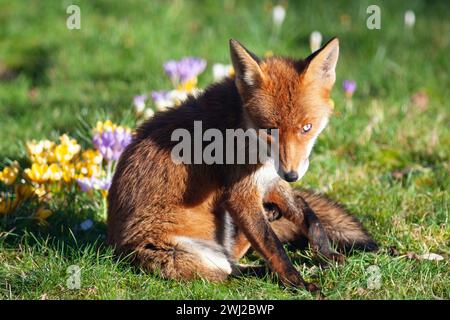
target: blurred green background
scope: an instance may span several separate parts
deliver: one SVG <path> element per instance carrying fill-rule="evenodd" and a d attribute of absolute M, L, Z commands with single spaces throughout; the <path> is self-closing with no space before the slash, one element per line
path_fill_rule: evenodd
<path fill-rule="evenodd" d="M 20 142 L 26 139 L 47 137 L 53 132 L 69 132 L 76 125 L 77 115 L 92 120 L 100 109 L 119 120 L 131 107 L 132 96 L 141 92 L 170 87 L 170 83 L 163 73 L 161 64 L 166 60 L 191 55 L 202 57 L 211 64 L 215 62 L 228 62 L 228 38 L 236 38 L 260 55 L 269 50 L 277 54 L 285 54 L 300 58 L 309 55 L 309 34 L 315 30 L 321 31 L 324 41 L 334 36 L 341 38 L 341 53 L 337 73 L 338 79 L 335 95 L 338 100 L 341 81 L 348 78 L 358 82 L 357 109 L 367 109 L 367 99 L 376 98 L 398 107 L 407 102 L 414 91 L 425 89 L 435 105 L 443 111 L 448 95 L 449 6 L 447 1 L 376 1 L 381 9 L 381 30 L 368 30 L 366 25 L 368 1 L 287 1 L 287 15 L 278 40 L 270 43 L 270 35 L 272 31 L 271 8 L 276 1 L 102 1 L 76 1 L 81 9 L 81 30 L 66 29 L 66 9 L 72 1 L 12 1 L 0 0 L 0 148 L 2 157 L 19 153 Z M 415 10 L 417 23 L 412 30 L 405 30 L 402 14 L 408 9 Z M 211 68 L 200 79 L 200 87 L 211 82 Z"/>

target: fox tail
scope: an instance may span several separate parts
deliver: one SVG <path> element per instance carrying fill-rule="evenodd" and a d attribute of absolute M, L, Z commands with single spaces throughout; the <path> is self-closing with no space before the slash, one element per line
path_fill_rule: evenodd
<path fill-rule="evenodd" d="M 294 191 L 296 197 L 302 197 L 316 214 L 319 220 L 323 226 L 327 235 L 330 240 L 339 250 L 350 251 L 354 249 L 368 251 L 378 251 L 378 246 L 376 243 L 355 216 L 354 216 L 345 209 L 343 205 L 323 195 L 307 190 L 298 189 Z"/>

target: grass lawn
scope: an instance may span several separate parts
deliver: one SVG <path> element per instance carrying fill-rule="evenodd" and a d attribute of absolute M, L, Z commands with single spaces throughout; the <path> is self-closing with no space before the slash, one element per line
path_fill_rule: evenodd
<path fill-rule="evenodd" d="M 312 154 L 310 169 L 299 185 L 324 192 L 343 203 L 356 214 L 381 246 L 379 253 L 357 253 L 349 257 L 344 265 L 325 268 L 313 265 L 309 252 L 290 252 L 292 259 L 306 279 L 318 282 L 329 299 L 450 299 L 450 275 L 449 172 L 450 168 L 449 79 L 450 6 L 447 1 L 288 1 L 286 19 L 277 38 L 272 35 L 271 6 L 275 1 L 87 1 L 76 1 L 81 9 L 81 30 L 66 29 L 66 8 L 72 1 L 0 1 L 0 169 L 16 158 L 24 168 L 28 165 L 24 146 L 27 139 L 55 139 L 67 132 L 84 146 L 90 145 L 85 128 L 105 119 L 135 127 L 133 97 L 141 93 L 172 88 L 162 69 L 163 61 L 196 55 L 207 60 L 208 68 L 199 78 L 199 88 L 212 82 L 212 63 L 229 63 L 228 39 L 233 37 L 261 56 L 267 51 L 301 58 L 309 55 L 309 34 L 319 29 L 325 41 L 334 36 L 340 37 L 340 56 L 337 69 L 337 80 L 333 95 L 336 112 L 328 127 L 320 137 Z M 265 279 L 237 278 L 218 284 L 200 280 L 186 283 L 164 280 L 136 269 L 125 260 L 118 261 L 104 244 L 106 228 L 97 202 L 74 188 L 57 196 L 52 204 L 53 215 L 42 226 L 27 218 L 34 213 L 32 207 L 23 207 L 8 215 L 0 216 L 0 299 L 310 299 L 314 297 L 302 290 L 294 292 L 281 288 L 270 274 Z M 368 30 L 366 7 L 376 3 L 381 9 L 381 30 Z M 67 268 L 72 265 L 81 267 L 81 290 L 72 290 L 67 287 Z M 357 88 L 351 103 L 346 100 L 342 87 L 343 79 L 356 80 Z M 404 12 L 409 9 L 416 13 L 416 25 L 411 29 L 404 28 Z M 440 261 L 419 258 L 424 253 L 436 253 L 445 258 Z M 371 287 L 371 278 L 376 277 L 369 266 L 375 266 L 379 272 L 379 286 Z M 94 220 L 94 226 L 85 232 L 79 224 L 87 218 Z M 255 254 L 249 254 L 247 261 L 261 262 Z"/>

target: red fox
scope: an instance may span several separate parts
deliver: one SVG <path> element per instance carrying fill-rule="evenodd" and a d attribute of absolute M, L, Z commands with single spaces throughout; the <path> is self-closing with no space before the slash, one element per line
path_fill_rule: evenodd
<path fill-rule="evenodd" d="M 205 278 L 211 280 L 223 280 L 240 270 L 239 260 L 251 247 L 263 257 L 271 270 L 278 274 L 284 284 L 313 291 L 319 290 L 315 284 L 305 282 L 286 254 L 283 243 L 306 238 L 314 250 L 328 258 L 341 261 L 343 256 L 331 248 L 330 241 L 342 249 L 357 248 L 374 251 L 377 246 L 358 221 L 337 204 L 322 196 L 306 191 L 292 189 L 289 183 L 300 179 L 308 169 L 310 153 L 317 137 L 325 127 L 332 112 L 329 95 L 335 81 L 335 71 L 339 50 L 338 39 L 333 39 L 303 61 L 276 56 L 260 59 L 235 40 L 230 40 L 230 52 L 235 75 L 209 87 L 198 97 L 190 97 L 179 107 L 158 113 L 139 127 L 133 139 L 120 158 L 108 197 L 108 242 L 120 253 L 132 253 L 139 265 L 152 272 L 158 272 L 165 278 L 180 279 Z M 265 140 L 272 141 L 271 130 L 278 129 L 279 165 L 277 169 L 271 161 L 253 164 L 190 164 L 174 162 L 171 153 L 176 143 L 171 139 L 172 132 L 180 127 L 192 133 L 195 121 L 201 121 L 204 128 L 215 128 L 222 132 L 229 128 L 238 129 L 258 128 L 266 130 Z"/>

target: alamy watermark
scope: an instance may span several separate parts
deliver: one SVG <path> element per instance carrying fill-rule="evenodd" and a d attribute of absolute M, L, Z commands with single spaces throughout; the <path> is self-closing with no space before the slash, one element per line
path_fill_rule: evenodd
<path fill-rule="evenodd" d="M 66 25 L 68 29 L 72 30 L 76 29 L 77 30 L 81 29 L 81 10 L 79 6 L 74 4 L 70 4 L 66 9 L 66 13 L 69 15 L 66 20 Z M 366 12 L 369 15 L 366 20 L 366 25 L 369 30 L 377 30 L 381 29 L 381 8 L 377 5 L 372 4 L 367 7 Z"/>
<path fill-rule="evenodd" d="M 367 280 L 367 288 L 371 290 L 376 290 L 381 288 L 381 272 L 379 267 L 375 265 L 370 265 L 366 270 L 366 274 L 368 275 Z"/>
<path fill-rule="evenodd" d="M 377 5 L 371 5 L 367 7 L 366 12 L 366 13 L 371 15 L 366 19 L 366 25 L 369 30 L 372 30 L 377 29 L 377 30 L 381 29 L 381 10 L 379 6 Z"/>
<path fill-rule="evenodd" d="M 69 5 L 66 9 L 66 13 L 69 15 L 66 20 L 66 24 L 67 28 L 71 30 L 76 29 L 81 29 L 81 10 L 79 6 L 77 5 Z"/>
<path fill-rule="evenodd" d="M 279 133 L 278 129 L 256 129 L 250 128 L 245 130 L 241 128 L 220 130 L 215 128 L 210 128 L 203 130 L 201 121 L 194 121 L 194 125 L 193 132 L 183 128 L 175 129 L 171 135 L 171 141 L 178 143 L 172 148 L 171 155 L 172 161 L 177 164 L 242 164 L 253 164 L 264 163 L 270 158 L 278 168 L 279 160 Z"/>
<path fill-rule="evenodd" d="M 77 265 L 72 265 L 67 268 L 66 272 L 68 276 L 66 279 L 66 284 L 67 288 L 73 290 L 80 289 L 81 287 L 81 268 Z"/>

